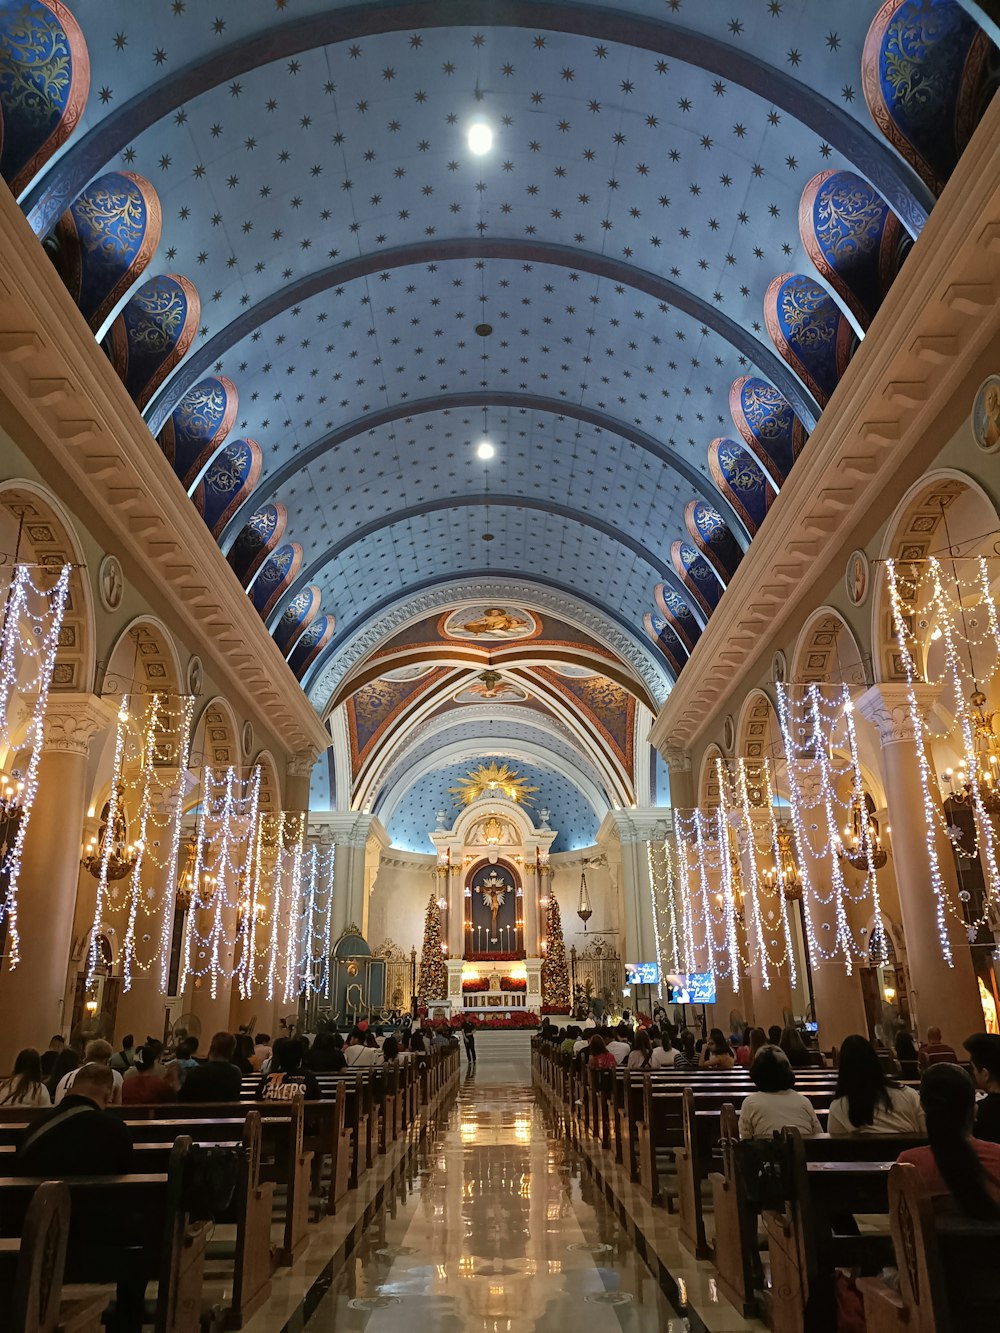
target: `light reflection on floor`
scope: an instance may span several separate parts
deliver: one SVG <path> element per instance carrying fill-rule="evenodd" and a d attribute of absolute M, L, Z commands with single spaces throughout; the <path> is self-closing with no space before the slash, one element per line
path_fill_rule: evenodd
<path fill-rule="evenodd" d="M 355 1333 L 525 1333 L 529 1330 L 564 1330 L 580 1325 L 590 1333 L 681 1333 L 703 1327 L 673 1309 L 565 1140 L 532 1092 L 528 1062 L 481 1060 L 476 1073 L 467 1076 L 446 1128 L 417 1156 L 412 1173 L 318 1305 L 307 1325 L 308 1333 L 335 1329 Z"/>

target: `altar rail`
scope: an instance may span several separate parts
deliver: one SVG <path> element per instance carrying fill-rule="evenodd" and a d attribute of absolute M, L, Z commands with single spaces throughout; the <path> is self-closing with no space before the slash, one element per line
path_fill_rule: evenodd
<path fill-rule="evenodd" d="M 525 1009 L 529 1008 L 527 994 L 523 992 L 494 992 L 469 992 L 462 994 L 463 1008 L 467 1011 L 480 1009 L 501 1012 L 508 1010 Z M 539 1004 L 536 998 L 535 1009 Z"/>

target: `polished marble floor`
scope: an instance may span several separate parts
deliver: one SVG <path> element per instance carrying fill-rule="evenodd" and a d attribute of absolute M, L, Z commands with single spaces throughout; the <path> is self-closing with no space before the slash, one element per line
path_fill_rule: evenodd
<path fill-rule="evenodd" d="M 461 1091 L 444 1128 L 415 1158 L 411 1168 L 353 1254 L 311 1311 L 304 1328 L 310 1333 L 336 1329 L 359 1333 L 513 1333 L 580 1328 L 592 1333 L 691 1333 L 722 1324 L 668 1300 L 532 1086 L 527 1049 L 523 1056 L 483 1055 L 475 1071 L 464 1075 Z M 745 1327 L 730 1311 L 724 1327 Z"/>

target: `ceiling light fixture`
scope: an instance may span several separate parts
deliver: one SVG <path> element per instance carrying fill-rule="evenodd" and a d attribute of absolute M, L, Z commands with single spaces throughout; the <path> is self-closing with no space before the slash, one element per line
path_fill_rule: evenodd
<path fill-rule="evenodd" d="M 483 122 L 475 122 L 470 125 L 468 132 L 468 145 L 471 152 L 476 155 L 483 155 L 489 152 L 492 146 L 493 138 L 493 132 L 489 125 Z"/>
<path fill-rule="evenodd" d="M 476 453 L 478 458 L 485 461 L 493 458 L 495 454 L 495 448 L 489 441 L 483 440 L 477 445 Z"/>

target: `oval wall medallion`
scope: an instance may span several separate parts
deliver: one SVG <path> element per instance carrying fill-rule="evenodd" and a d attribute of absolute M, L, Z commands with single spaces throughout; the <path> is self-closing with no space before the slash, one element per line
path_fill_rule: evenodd
<path fill-rule="evenodd" d="M 105 611 L 116 611 L 122 603 L 124 592 L 124 578 L 121 563 L 115 555 L 109 553 L 100 561 L 98 584 L 100 599 Z"/>
<path fill-rule="evenodd" d="M 855 550 L 848 559 L 845 575 L 845 584 L 848 597 L 852 605 L 860 606 L 864 603 L 869 589 L 870 577 L 868 557 L 863 550 Z"/>

